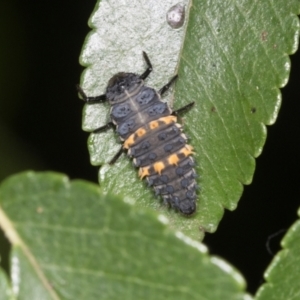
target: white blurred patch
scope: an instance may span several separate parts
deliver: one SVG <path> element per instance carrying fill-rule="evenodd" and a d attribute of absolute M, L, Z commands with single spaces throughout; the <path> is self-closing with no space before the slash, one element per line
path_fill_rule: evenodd
<path fill-rule="evenodd" d="M 202 253 L 207 253 L 208 251 L 207 247 L 203 244 L 197 241 L 196 241 L 185 235 L 183 233 L 178 231 L 175 235 L 176 235 L 177 239 L 178 238 L 190 246 L 194 247 Z"/>

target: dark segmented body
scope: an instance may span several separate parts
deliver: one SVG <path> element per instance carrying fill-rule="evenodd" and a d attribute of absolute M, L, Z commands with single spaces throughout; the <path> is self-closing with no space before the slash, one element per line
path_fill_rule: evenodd
<path fill-rule="evenodd" d="M 186 215 L 190 215 L 194 213 L 196 209 L 196 174 L 193 168 L 194 162 L 191 156 L 192 152 L 192 147 L 188 145 L 186 136 L 182 132 L 181 124 L 176 123 L 177 117 L 172 115 L 172 111 L 168 104 L 161 101 L 160 96 L 155 90 L 149 87 L 145 86 L 141 76 L 131 73 L 118 73 L 109 80 L 105 96 L 111 105 L 111 119 L 123 143 L 123 148 L 128 150 L 128 156 L 133 158 L 134 165 L 139 168 L 139 174 L 141 178 L 146 177 L 149 185 L 153 187 L 157 195 L 161 195 L 164 201 L 180 212 Z"/>

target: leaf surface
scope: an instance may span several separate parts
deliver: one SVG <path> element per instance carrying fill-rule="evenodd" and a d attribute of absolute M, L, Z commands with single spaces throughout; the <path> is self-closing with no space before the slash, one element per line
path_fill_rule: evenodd
<path fill-rule="evenodd" d="M 245 284 L 240 274 L 223 260 L 209 256 L 205 246 L 178 232 L 174 233 L 164 223 L 166 218 L 147 209 L 139 209 L 119 199 L 108 195 L 103 196 L 97 186 L 83 181 L 70 181 L 63 175 L 55 173 L 39 173 L 27 172 L 10 178 L 3 183 L 0 189 L 0 224 L 12 244 L 11 263 L 11 277 L 13 289 L 18 299 L 130 299 L 200 299 L 252 299 L 244 292 Z M 0 276 L 1 292 L 7 288 Z"/>
<path fill-rule="evenodd" d="M 105 192 L 111 191 L 125 197 L 130 196 L 138 206 L 149 207 L 162 212 L 169 218 L 174 228 L 178 229 L 192 237 L 203 237 L 203 231 L 214 232 L 226 209 L 234 210 L 243 191 L 243 184 L 251 184 L 255 166 L 255 158 L 261 153 L 266 137 L 266 126 L 275 123 L 281 103 L 281 96 L 279 88 L 286 84 L 290 69 L 290 61 L 288 55 L 296 51 L 298 45 L 299 21 L 296 15 L 300 10 L 299 0 L 240 1 L 223 0 L 183 1 L 186 8 L 186 20 L 184 26 L 177 30 L 171 28 L 166 21 L 166 12 L 175 3 L 171 1 L 121 1 L 109 0 L 99 2 L 89 22 L 93 30 L 86 39 L 81 56 L 81 62 L 86 68 L 82 76 L 81 84 L 87 95 L 92 96 L 103 94 L 108 80 L 116 73 L 122 71 L 141 74 L 146 67 L 142 59 L 142 51 L 147 51 L 155 69 L 146 84 L 157 89 L 161 88 L 174 74 L 179 73 L 179 78 L 173 90 L 166 98 L 175 109 L 195 101 L 195 108 L 183 115 L 184 131 L 190 138 L 189 142 L 195 149 L 200 188 L 197 213 L 192 218 L 185 218 L 172 210 L 168 210 L 139 179 L 129 160 L 123 156 L 113 167 L 106 165 L 121 145 L 112 129 L 104 134 L 92 134 L 88 142 L 93 165 L 104 165 L 100 171 L 100 184 Z M 85 106 L 83 126 L 84 130 L 90 131 L 105 124 L 109 119 L 109 109 L 106 104 Z"/>
<path fill-rule="evenodd" d="M 281 243 L 283 249 L 276 255 L 265 273 L 265 277 L 266 283 L 260 287 L 255 298 L 257 300 L 293 300 L 300 299 L 300 246 L 300 222 L 298 219 L 288 231 Z M 298 216 L 300 216 L 300 210 L 298 210 Z"/>
<path fill-rule="evenodd" d="M 10 286 L 9 283 L 8 279 L 4 271 L 0 268 L 0 300 L 11 300 L 15 299 L 13 296 L 13 294 Z"/>

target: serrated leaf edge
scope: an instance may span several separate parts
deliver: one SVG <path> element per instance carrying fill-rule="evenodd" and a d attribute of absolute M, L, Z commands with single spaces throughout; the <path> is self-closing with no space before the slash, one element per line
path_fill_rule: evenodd
<path fill-rule="evenodd" d="M 48 281 L 42 270 L 39 265 L 34 256 L 26 245 L 18 234 L 13 225 L 13 224 L 6 215 L 0 205 L 0 227 L 2 228 L 10 242 L 13 246 L 21 248 L 24 254 L 35 271 L 38 277 L 41 281 L 43 285 L 48 292 L 52 299 L 59 300 L 59 296 L 55 292 L 51 285 Z M 18 291 L 18 286 L 15 285 L 19 283 L 18 278 L 14 278 L 13 269 L 11 276 L 12 280 L 12 289 L 15 295 Z"/>

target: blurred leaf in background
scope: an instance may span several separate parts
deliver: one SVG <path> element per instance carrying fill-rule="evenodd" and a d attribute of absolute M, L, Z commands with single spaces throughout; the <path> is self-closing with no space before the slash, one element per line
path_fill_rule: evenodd
<path fill-rule="evenodd" d="M 208 255 L 206 247 L 179 232 L 175 233 L 164 224 L 165 219 L 147 209 L 139 209 L 111 195 L 104 196 L 96 185 L 81 181 L 70 182 L 66 176 L 55 173 L 39 173 L 29 172 L 13 176 L 2 183 L 0 191 L 0 224 L 12 243 L 12 251 L 10 255 L 11 271 L 11 289 L 7 284 L 7 280 L 0 274 L 0 296 L 13 290 L 18 299 L 130 299 L 251 299 L 244 291 L 245 283 L 241 275 L 232 267 L 223 260 Z"/>

